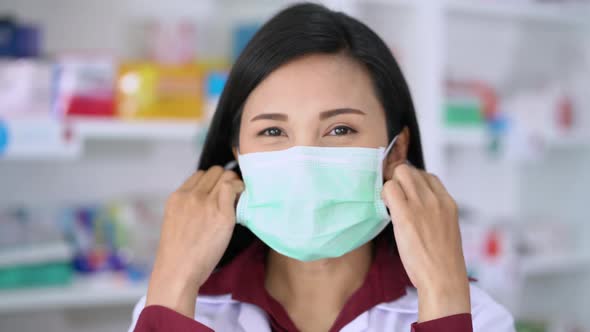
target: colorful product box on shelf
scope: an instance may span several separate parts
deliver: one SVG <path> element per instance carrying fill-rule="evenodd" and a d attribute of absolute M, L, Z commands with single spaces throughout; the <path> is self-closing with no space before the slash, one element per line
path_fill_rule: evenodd
<path fill-rule="evenodd" d="M 34 209 L 16 208 L 0 211 L 0 223 L 2 231 L 0 233 L 0 289 L 62 285 L 69 283 L 72 279 L 73 271 L 70 263 L 73 256 L 73 249 L 64 241 L 61 231 L 55 225 L 52 218 L 52 213 L 46 209 Z"/>
<path fill-rule="evenodd" d="M 120 66 L 117 83 L 117 95 L 118 113 L 122 118 L 131 119 L 189 119 L 198 120 L 202 118 L 203 102 L 203 73 L 201 67 L 196 63 L 177 65 L 167 65 L 145 62 L 147 63 L 125 63 Z"/>
<path fill-rule="evenodd" d="M 232 59 L 235 61 L 239 56 L 248 43 L 251 39 L 256 33 L 259 29 L 261 25 L 260 23 L 243 23 L 235 26 L 233 32 L 233 38 Z"/>
<path fill-rule="evenodd" d="M 228 77 L 228 73 L 224 71 L 214 71 L 207 74 L 206 83 L 206 122 L 210 123 L 213 117 L 222 94 L 225 85 Z"/>
<path fill-rule="evenodd" d="M 72 265 L 77 272 L 85 274 L 113 271 L 122 273 L 132 280 L 141 280 L 146 278 L 154 259 L 158 240 L 159 225 L 162 219 L 163 212 L 158 208 L 164 204 L 145 200 L 135 200 L 133 201 L 124 201 L 103 205 L 69 208 L 64 210 L 59 222 L 63 225 L 66 236 L 75 248 L 75 257 Z"/>
<path fill-rule="evenodd" d="M 51 77 L 53 69 L 53 65 L 47 62 L 39 60 L 15 60 L 5 59 L 0 61 L 0 116 L 5 117 L 14 117 L 29 116 L 39 114 L 47 115 L 50 113 L 51 97 Z"/>
<path fill-rule="evenodd" d="M 228 62 L 222 59 L 212 59 L 210 60 L 200 60 L 199 64 L 204 75 L 204 111 L 205 123 L 209 124 L 214 114 L 226 83 L 229 74 L 230 66 Z"/>
<path fill-rule="evenodd" d="M 39 57 L 41 54 L 41 30 L 38 26 L 29 24 L 22 24 L 17 26 L 16 33 L 15 56 L 21 58 L 26 58 Z"/>
<path fill-rule="evenodd" d="M 148 58 L 152 61 L 165 64 L 178 64 L 189 63 L 195 58 L 196 48 L 196 26 L 189 20 L 155 20 L 147 23 L 146 32 L 146 39 Z"/>
<path fill-rule="evenodd" d="M 108 57 L 87 55 L 75 55 L 62 57 L 58 63 L 55 73 L 54 83 L 55 87 L 55 98 L 53 104 L 54 113 L 60 117 L 69 116 L 112 117 L 115 115 L 115 107 L 114 102 L 115 98 L 114 87 L 116 75 L 116 66 L 114 60 Z"/>
<path fill-rule="evenodd" d="M 447 83 L 447 99 L 445 107 L 445 126 L 479 126 L 491 121 L 496 117 L 498 99 L 494 89 L 484 83 L 475 81 L 473 82 L 468 81 L 460 82 L 451 81 Z"/>
<path fill-rule="evenodd" d="M 0 56 L 13 56 L 15 52 L 16 46 L 16 36 L 17 24 L 13 17 L 7 16 L 9 17 L 0 17 L 0 34 L 3 38 L 0 38 Z"/>
<path fill-rule="evenodd" d="M 41 43 L 41 29 L 35 25 L 27 24 L 21 24 L 16 20 L 10 17 L 5 17 L 0 19 L 0 56 L 7 57 L 16 57 L 20 58 L 27 57 L 36 57 L 40 55 Z"/>

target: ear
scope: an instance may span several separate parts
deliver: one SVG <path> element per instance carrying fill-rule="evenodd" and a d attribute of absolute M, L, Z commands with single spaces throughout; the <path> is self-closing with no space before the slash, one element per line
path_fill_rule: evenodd
<path fill-rule="evenodd" d="M 400 133 L 394 145 L 385 158 L 384 162 L 383 173 L 383 177 L 385 181 L 390 180 L 393 176 L 393 172 L 396 167 L 400 164 L 404 163 L 407 159 L 407 155 L 410 142 L 410 136 L 409 129 L 405 126 Z"/>
<path fill-rule="evenodd" d="M 234 161 L 235 159 L 237 162 L 238 158 L 238 151 L 236 146 L 233 146 L 232 149 L 232 153 L 234 157 Z"/>

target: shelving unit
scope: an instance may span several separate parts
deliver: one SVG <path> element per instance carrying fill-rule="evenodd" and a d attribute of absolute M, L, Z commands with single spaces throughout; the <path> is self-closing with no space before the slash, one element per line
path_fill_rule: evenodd
<path fill-rule="evenodd" d="M 494 48 L 493 42 L 505 39 L 502 35 L 491 40 L 487 34 L 508 25 L 527 30 L 558 31 L 565 34 L 590 35 L 590 9 L 560 10 L 555 5 L 477 0 L 336 0 L 323 2 L 332 8 L 344 10 L 366 22 L 380 34 L 395 52 L 408 79 L 418 113 L 428 169 L 446 182 L 460 181 L 459 194 L 475 196 L 487 188 L 486 175 L 496 181 L 500 176 L 488 173 L 493 167 L 486 158 L 480 158 L 481 164 L 455 169 L 451 166 L 462 162 L 451 159 L 464 153 L 484 154 L 490 139 L 485 128 L 451 129 L 443 127 L 442 107 L 444 103 L 445 83 L 453 64 L 461 69 L 461 74 L 480 75 L 478 71 L 468 72 L 473 68 L 494 72 L 494 57 L 483 54 L 481 62 L 467 63 L 455 56 L 467 53 L 466 57 L 476 56 Z M 62 125 L 70 128 L 75 144 L 66 149 L 29 150 L 0 156 L 0 175 L 8 168 L 8 174 L 16 174 L 15 167 L 29 172 L 35 184 L 42 183 L 44 188 L 18 189 L 16 195 L 34 194 L 38 198 L 71 185 L 73 197 L 83 196 L 89 191 L 108 197 L 121 194 L 116 189 L 140 191 L 156 188 L 172 189 L 194 167 L 197 151 L 195 147 L 206 129 L 197 123 L 161 122 L 125 122 L 113 120 L 74 119 Z M 134 45 L 128 44 L 123 30 L 128 17 L 143 17 L 162 12 L 172 16 L 200 15 L 198 20 L 208 17 L 224 17 L 224 24 L 256 18 L 265 19 L 285 5 L 295 1 L 249 1 L 242 13 L 239 9 L 244 3 L 236 0 L 191 2 L 177 0 L 151 3 L 144 8 L 137 7 L 135 2 L 108 0 L 93 5 L 93 15 L 84 37 L 62 27 L 70 22 L 72 13 L 63 14 L 43 9 L 33 10 L 33 0 L 14 1 L 10 10 L 47 26 L 47 48 L 54 53 L 68 48 L 77 49 L 82 38 L 82 45 L 92 45 L 98 49 L 109 49 L 118 54 L 129 55 Z M 134 285 L 79 279 L 70 287 L 39 290 L 19 290 L 0 293 L 0 315 L 22 314 L 28 318 L 31 312 L 52 309 L 83 308 L 98 308 L 118 305 L 130 307 L 145 293 L 145 284 Z M 523 261 L 521 271 L 529 279 L 552 278 L 557 283 L 567 273 L 582 275 L 579 298 L 574 299 L 555 297 L 556 302 L 567 300 L 568 307 L 584 309 L 584 286 L 590 282 L 588 254 L 528 258 Z M 531 207 L 527 197 L 523 198 L 526 188 L 544 182 L 543 178 L 524 180 L 529 173 L 543 174 L 541 170 L 530 171 L 529 166 L 519 165 L 512 175 L 519 181 L 512 188 L 493 183 L 501 197 L 487 196 L 483 203 L 500 208 L 506 197 L 519 199 L 511 215 L 516 223 Z M 559 154 L 547 159 L 580 158 L 579 148 L 590 147 L 590 138 L 579 135 L 548 142 L 550 148 L 559 150 Z M 561 202 L 557 194 L 538 204 L 550 207 L 558 215 L 565 210 L 572 223 L 583 223 L 581 214 L 586 214 L 583 203 Z M 466 39 L 453 38 L 458 30 L 466 30 L 475 22 L 482 22 L 486 27 L 479 40 L 488 47 L 459 44 Z M 568 168 L 560 169 L 560 180 L 550 180 L 550 184 L 558 183 L 564 176 L 577 177 L 576 186 L 557 189 L 572 194 L 586 195 L 579 187 L 588 180 L 582 166 L 573 171 Z M 508 72 L 516 71 L 523 65 L 520 61 L 536 58 L 537 54 L 519 55 Z M 57 164 L 41 163 L 38 170 L 25 162 L 29 160 L 57 159 L 66 162 Z M 63 7 L 81 8 L 76 0 L 62 0 Z M 85 148 L 91 144 L 101 145 L 100 157 Z M 137 142 L 149 148 L 131 152 L 128 144 Z M 11 181 L 1 195 L 14 194 L 15 182 Z M 580 45 L 580 53 L 585 52 L 590 59 L 590 41 L 587 46 Z M 478 175 L 470 177 L 460 172 L 471 170 Z M 536 185 L 532 190 L 536 193 L 548 190 Z M 545 313 L 541 310 L 531 312 L 542 317 Z M 206 14 L 198 14 L 201 7 L 206 8 Z M 105 21 L 113 22 L 107 27 L 100 25 Z M 109 187 L 109 181 L 122 188 Z M 583 211 L 576 214 L 570 211 L 577 208 Z M 575 317 L 588 317 L 579 311 Z M 461 29 L 454 29 L 457 22 L 461 22 Z M 582 133 L 589 132 L 590 127 L 583 127 Z M 220 42 L 228 41 L 226 37 L 219 37 Z M 526 303 L 534 309 L 536 303 Z M 526 40 L 527 34 L 517 36 Z M 64 327 L 63 331 L 77 330 Z M 65 181 L 71 175 L 71 184 Z M 114 152 L 106 148 L 111 144 Z M 528 50 L 516 50 L 524 54 Z M 129 321 L 120 324 L 126 327 Z M 85 22 L 79 17 L 77 22 Z"/>
<path fill-rule="evenodd" d="M 0 161 L 21 160 L 71 160 L 79 158 L 84 152 L 85 144 L 89 142 L 128 141 L 159 142 L 157 141 L 194 143 L 206 130 L 202 124 L 196 121 L 147 120 L 126 121 L 118 119 L 93 119 L 77 118 L 60 121 L 55 119 L 49 118 L 45 119 L 28 119 L 4 120 L 2 125 L 8 128 L 8 148 L 0 154 Z"/>
<path fill-rule="evenodd" d="M 110 306 L 133 306 L 147 291 L 147 283 L 131 283 L 119 280 L 114 276 L 110 276 L 91 277 L 78 277 L 71 285 L 60 287 L 56 287 L 20 290 L 0 291 L 0 314 L 23 313 L 47 310 L 51 310 L 91 308 Z"/>
<path fill-rule="evenodd" d="M 563 5 L 557 4 L 538 4 L 518 2 L 514 3 L 509 1 L 501 2 L 483 1 L 477 2 L 462 0 L 448 0 L 447 7 L 450 14 L 455 15 L 468 16 L 473 18 L 480 17 L 483 19 L 506 20 L 514 21 L 515 20 L 527 22 L 547 23 L 564 25 L 573 27 L 588 25 L 588 17 L 582 12 L 568 8 L 563 9 Z"/>
<path fill-rule="evenodd" d="M 147 291 L 147 282 L 131 283 L 118 280 L 116 276 L 110 275 L 97 278 L 79 277 L 69 286 L 34 289 L 0 291 L 0 314 L 32 312 L 42 310 L 53 310 L 77 308 L 89 308 L 109 306 L 134 305 Z M 566 273 L 573 271 L 586 270 L 590 269 L 590 255 L 581 255 L 571 256 L 562 254 L 543 257 L 529 257 L 523 258 L 520 270 L 524 278 L 533 278 Z"/>
<path fill-rule="evenodd" d="M 203 130 L 201 123 L 194 121 L 168 121 L 164 120 L 128 121 L 113 119 L 108 120 L 86 119 L 74 119 L 71 123 L 75 135 L 79 135 L 82 140 L 167 140 L 190 141 L 194 140 L 199 132 Z"/>
<path fill-rule="evenodd" d="M 572 272 L 589 271 L 590 269 L 590 254 L 579 253 L 574 255 L 556 254 L 550 256 L 540 257 L 529 257 L 523 258 L 521 269 L 523 276 L 527 278 L 542 277 L 554 275 L 561 275 Z"/>
<path fill-rule="evenodd" d="M 482 127 L 447 128 L 445 128 L 443 132 L 444 140 L 444 146 L 456 148 L 473 148 L 484 149 L 488 147 L 493 138 L 483 125 Z M 572 134 L 545 140 L 541 143 L 545 148 L 554 149 L 572 149 L 590 147 L 590 140 L 587 136 L 580 134 Z"/>
<path fill-rule="evenodd" d="M 444 140 L 444 144 L 450 147 L 469 147 L 482 148 L 488 143 L 490 138 L 484 127 L 467 127 L 465 128 L 445 128 L 443 134 Z"/>

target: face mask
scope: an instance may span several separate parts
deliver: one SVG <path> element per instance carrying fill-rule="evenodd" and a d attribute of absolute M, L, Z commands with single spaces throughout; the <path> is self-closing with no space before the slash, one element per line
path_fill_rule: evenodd
<path fill-rule="evenodd" d="M 395 142 L 396 136 L 387 149 L 330 147 L 317 147 L 297 146 L 282 151 L 253 153 L 238 156 L 239 165 L 245 185 L 245 190 L 240 197 L 237 206 L 237 222 L 247 227 L 259 238 L 274 250 L 284 255 L 303 261 L 309 261 L 323 258 L 338 257 L 351 251 L 370 241 L 386 227 L 390 219 L 381 197 L 383 185 L 383 160 Z"/>

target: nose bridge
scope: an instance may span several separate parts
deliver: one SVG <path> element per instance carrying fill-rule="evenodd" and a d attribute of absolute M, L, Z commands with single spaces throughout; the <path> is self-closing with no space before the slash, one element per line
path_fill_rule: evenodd
<path fill-rule="evenodd" d="M 292 142 L 293 146 L 319 146 L 321 136 L 319 132 L 319 120 L 312 117 L 302 116 L 296 121 L 294 121 L 292 130 L 293 136 Z"/>

